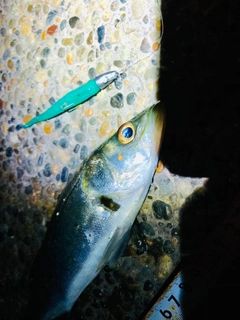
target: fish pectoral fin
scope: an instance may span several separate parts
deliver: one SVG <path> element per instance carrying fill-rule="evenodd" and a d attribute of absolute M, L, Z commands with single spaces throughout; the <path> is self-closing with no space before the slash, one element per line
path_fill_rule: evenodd
<path fill-rule="evenodd" d="M 113 201 L 114 200 L 105 196 L 101 196 L 99 199 L 101 204 L 108 209 L 110 209 L 110 210 L 115 212 L 119 210 L 120 206 L 119 204 Z"/>
<path fill-rule="evenodd" d="M 122 235 L 120 228 L 117 228 L 114 234 L 110 240 L 107 246 L 100 262 L 97 269 L 98 271 L 101 270 L 107 263 L 110 267 L 112 266 L 116 263 L 117 259 L 122 255 L 126 247 L 130 234 L 131 227 L 130 229 L 126 231 L 124 235 Z"/>

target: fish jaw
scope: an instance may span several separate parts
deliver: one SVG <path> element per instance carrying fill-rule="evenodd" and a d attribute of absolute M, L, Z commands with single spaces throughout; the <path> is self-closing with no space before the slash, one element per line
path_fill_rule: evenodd
<path fill-rule="evenodd" d="M 160 106 L 156 105 L 146 110 L 126 124 L 132 125 L 135 131 L 134 139 L 125 145 L 119 142 L 118 132 L 104 143 L 87 158 L 62 193 L 49 227 L 43 244 L 36 262 L 35 282 L 33 282 L 38 305 L 37 309 L 42 320 L 53 319 L 64 313 L 70 311 L 75 301 L 88 284 L 93 280 L 105 264 L 115 262 L 125 245 L 133 222 L 146 196 L 157 165 L 163 128 L 163 118 L 159 114 Z"/>

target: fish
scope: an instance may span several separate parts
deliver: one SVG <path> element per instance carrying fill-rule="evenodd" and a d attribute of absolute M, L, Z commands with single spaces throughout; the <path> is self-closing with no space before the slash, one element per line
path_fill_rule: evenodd
<path fill-rule="evenodd" d="M 33 264 L 31 275 L 31 292 L 26 319 L 39 319 L 43 320 L 58 319 L 69 315 L 75 302 L 86 287 L 98 274 L 105 265 L 113 265 L 122 254 L 126 246 L 133 223 L 146 197 L 158 164 L 165 123 L 165 113 L 163 103 L 159 102 L 143 111 L 132 119 L 120 126 L 116 133 L 104 142 L 85 159 L 72 178 L 67 184 L 60 197 L 38 254 Z"/>

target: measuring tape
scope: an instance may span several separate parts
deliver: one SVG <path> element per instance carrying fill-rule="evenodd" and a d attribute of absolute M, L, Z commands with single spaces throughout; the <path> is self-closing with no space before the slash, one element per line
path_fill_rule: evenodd
<path fill-rule="evenodd" d="M 232 260 L 239 251 L 240 243 L 240 233 L 238 227 L 238 215 L 233 214 L 220 224 L 206 242 L 201 251 L 194 254 L 183 260 L 182 269 L 176 274 L 171 282 L 163 293 L 161 293 L 157 301 L 148 312 L 142 320 L 163 320 L 167 319 L 176 320 L 184 320 L 195 308 L 207 292 L 208 289 L 213 286 L 221 273 L 231 262 Z"/>
<path fill-rule="evenodd" d="M 175 277 L 171 284 L 156 303 L 153 308 L 149 311 L 147 315 L 144 319 L 158 320 L 161 319 L 171 319 L 182 320 L 183 318 L 180 300 L 181 302 L 181 292 L 184 288 L 185 287 L 184 282 L 183 282 L 181 273 L 179 272 Z"/>

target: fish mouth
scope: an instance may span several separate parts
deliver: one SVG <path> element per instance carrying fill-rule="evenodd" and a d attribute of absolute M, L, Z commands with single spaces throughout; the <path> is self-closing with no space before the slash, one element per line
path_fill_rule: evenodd
<path fill-rule="evenodd" d="M 159 153 L 163 138 L 165 127 L 165 108 L 163 102 L 160 101 L 148 109 L 149 114 L 148 119 L 148 126 L 151 126 L 153 129 L 153 142 L 155 145 L 155 150 L 158 154 Z"/>

